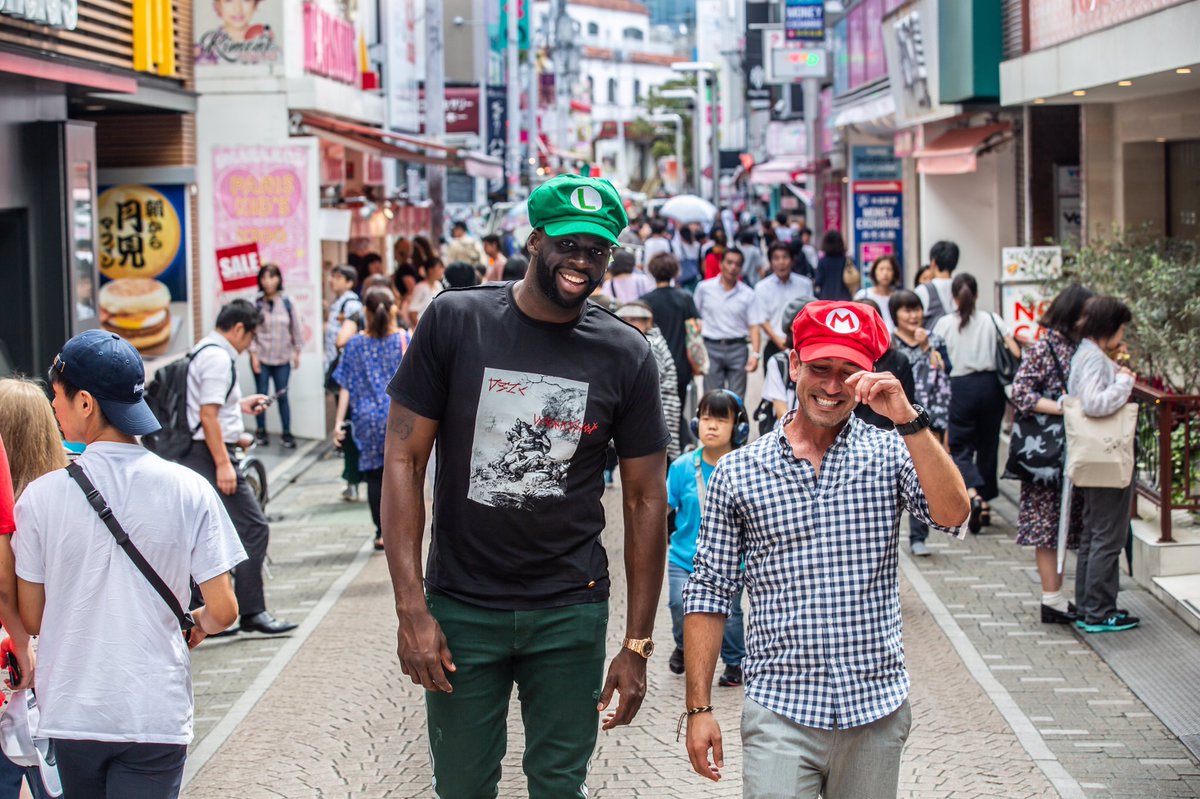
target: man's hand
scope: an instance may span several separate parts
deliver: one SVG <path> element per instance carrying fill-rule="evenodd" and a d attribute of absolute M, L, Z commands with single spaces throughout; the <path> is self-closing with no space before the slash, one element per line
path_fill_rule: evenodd
<path fill-rule="evenodd" d="M 745 368 L 745 372 L 752 373 L 757 370 L 759 364 L 760 356 L 756 353 L 751 353 L 748 358 Z"/>
<path fill-rule="evenodd" d="M 401 614 L 398 632 L 398 655 L 403 673 L 409 677 L 413 683 L 421 685 L 428 691 L 452 693 L 453 687 L 446 675 L 446 671 L 452 672 L 456 671 L 446 638 L 437 622 L 426 608 L 409 613 Z"/>
<path fill-rule="evenodd" d="M 217 466 L 216 473 L 217 488 L 224 494 L 230 496 L 236 492 L 237 488 L 237 474 L 231 462 L 227 462 Z"/>
<path fill-rule="evenodd" d="M 251 354 L 250 361 L 252 372 L 257 375 L 261 373 L 261 362 L 257 355 Z"/>
<path fill-rule="evenodd" d="M 702 777 L 717 782 L 722 778 L 719 770 L 723 767 L 723 748 L 720 727 L 712 712 L 705 712 L 687 716 L 687 734 L 686 743 L 688 754 L 693 770 Z M 710 762 L 708 754 L 712 749 L 712 761 Z"/>
<path fill-rule="evenodd" d="M 601 713 L 609 707 L 615 691 L 620 693 L 619 703 L 614 711 L 606 715 L 602 724 L 602 729 L 607 730 L 630 723 L 638 712 L 646 694 L 646 659 L 631 650 L 624 648 L 615 656 L 610 666 L 597 709 Z"/>
<path fill-rule="evenodd" d="M 898 425 L 909 423 L 917 417 L 917 413 L 905 394 L 899 380 L 890 372 L 879 373 L 862 371 L 854 374 L 845 380 L 845 384 L 855 395 L 857 401 L 866 404 L 873 411 Z"/>
<path fill-rule="evenodd" d="M 916 341 L 916 343 L 924 349 L 928 348 L 929 340 L 929 332 L 923 327 L 918 327 L 913 331 L 913 336 Z"/>
<path fill-rule="evenodd" d="M 11 690 L 18 690 L 33 687 L 35 663 L 35 658 L 30 637 L 26 637 L 24 645 L 18 645 L 14 639 L 7 637 L 0 648 L 4 661 L 1 665 L 6 669 L 8 653 L 11 652 L 15 657 L 21 680 L 15 685 L 5 675 L 4 684 Z"/>
<path fill-rule="evenodd" d="M 265 411 L 269 404 L 267 395 L 263 394 L 253 394 L 243 397 L 240 404 L 241 409 L 244 414 L 255 416 L 259 415 Z"/>
<path fill-rule="evenodd" d="M 292 365 L 293 369 L 299 369 L 301 362 L 301 353 L 296 353 L 292 360 Z"/>

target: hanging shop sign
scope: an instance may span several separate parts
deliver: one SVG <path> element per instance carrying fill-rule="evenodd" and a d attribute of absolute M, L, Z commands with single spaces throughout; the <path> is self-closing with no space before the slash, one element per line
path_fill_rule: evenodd
<path fill-rule="evenodd" d="M 102 327 L 123 337 L 145 355 L 174 353 L 173 343 L 179 341 L 186 347 L 188 337 L 178 335 L 188 319 L 188 284 L 186 246 L 186 185 L 126 184 L 99 188 L 98 208 L 100 289 L 99 294 L 100 319 Z"/>
<path fill-rule="evenodd" d="M 249 3 L 235 2 L 208 2 L 198 0 L 193 5 L 194 29 L 197 33 L 194 49 L 196 65 L 243 65 L 274 64 L 282 59 L 279 37 L 283 22 L 283 8 L 280 2 Z"/>
<path fill-rule="evenodd" d="M 65 30 L 74 30 L 78 23 L 78 0 L 0 0 L 0 14 L 37 24 Z"/>
<path fill-rule="evenodd" d="M 490 156 L 500 159 L 504 166 L 502 176 L 497 179 L 488 181 L 487 191 L 491 200 L 496 201 L 506 192 L 508 163 L 506 156 L 507 148 L 507 112 L 506 87 L 501 85 L 489 85 L 487 89 L 486 122 L 486 153 Z"/>
<path fill-rule="evenodd" d="M 256 287 L 258 274 L 262 266 L 257 243 L 249 243 L 232 247 L 218 248 L 215 253 L 218 273 L 222 289 L 226 292 L 235 292 Z"/>
<path fill-rule="evenodd" d="M 328 12 L 313 2 L 307 2 L 304 6 L 304 65 L 307 72 L 357 86 L 359 78 L 358 49 L 356 45 L 356 32 L 353 24 Z"/>
<path fill-rule="evenodd" d="M 424 77 L 424 71 L 418 60 L 418 43 L 424 32 L 424 3 L 421 7 L 422 14 L 418 14 L 415 0 L 393 0 L 381 4 L 380 8 L 386 32 L 385 90 L 388 96 L 387 111 L 390 129 L 405 132 L 417 132 L 421 125 L 421 115 L 418 105 L 419 86 Z"/>
<path fill-rule="evenodd" d="M 853 232 L 857 255 L 857 263 L 865 269 L 876 259 L 884 255 L 894 256 L 898 261 L 902 261 L 903 237 L 903 219 L 902 184 L 898 181 L 859 181 L 853 183 Z"/>
<path fill-rule="evenodd" d="M 825 37 L 825 0 L 786 0 L 784 11 L 784 27 L 786 38 L 790 41 L 801 41 L 814 44 L 823 42 Z"/>

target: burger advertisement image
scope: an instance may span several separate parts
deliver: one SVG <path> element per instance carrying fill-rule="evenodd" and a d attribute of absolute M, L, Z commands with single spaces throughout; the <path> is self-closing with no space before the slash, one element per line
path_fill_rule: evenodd
<path fill-rule="evenodd" d="M 186 349 L 189 340 L 184 327 L 189 319 L 187 284 L 185 186 L 126 184 L 101 188 L 99 199 L 99 249 L 101 284 L 99 295 L 100 319 L 102 328 L 122 336 L 145 356 L 173 355 Z"/>

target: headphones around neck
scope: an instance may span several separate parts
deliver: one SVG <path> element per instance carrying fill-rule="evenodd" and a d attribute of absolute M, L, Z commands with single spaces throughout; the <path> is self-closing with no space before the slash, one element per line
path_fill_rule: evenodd
<path fill-rule="evenodd" d="M 750 432 L 749 419 L 742 398 L 736 393 L 727 389 L 714 389 L 732 397 L 736 403 L 738 409 L 733 430 L 731 443 L 735 448 L 741 446 L 747 442 Z M 689 426 L 693 437 L 699 440 L 699 412 L 697 409 L 697 415 L 690 420 Z"/>

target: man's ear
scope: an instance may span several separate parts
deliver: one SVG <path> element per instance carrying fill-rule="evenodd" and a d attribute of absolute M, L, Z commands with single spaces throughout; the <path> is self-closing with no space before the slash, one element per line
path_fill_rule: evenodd
<path fill-rule="evenodd" d="M 543 236 L 540 230 L 534 230 L 529 236 L 526 243 L 526 248 L 529 252 L 531 256 L 536 254 L 542 241 Z"/>

